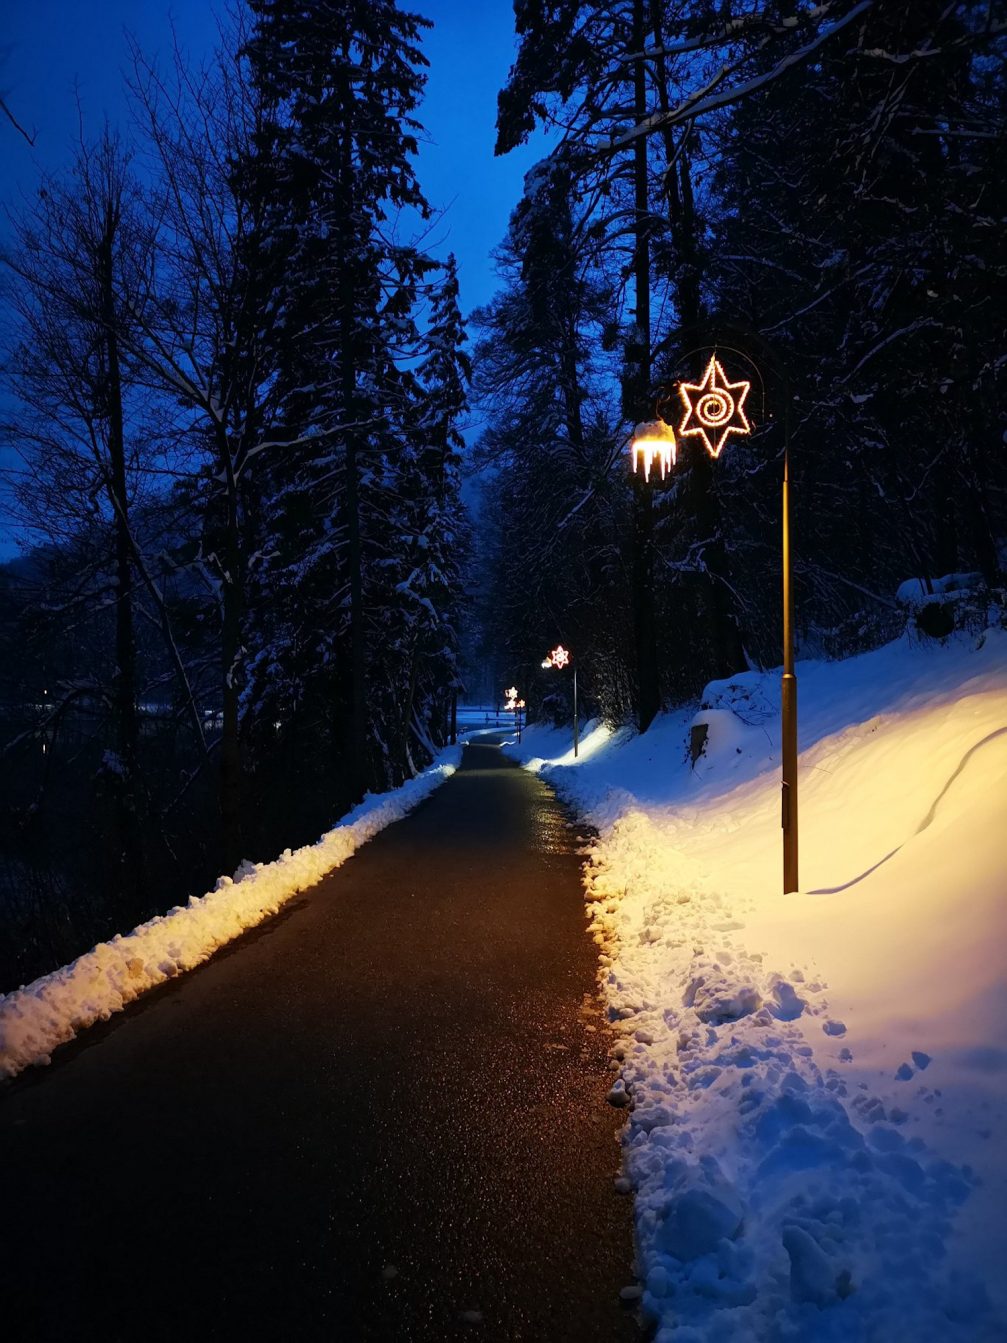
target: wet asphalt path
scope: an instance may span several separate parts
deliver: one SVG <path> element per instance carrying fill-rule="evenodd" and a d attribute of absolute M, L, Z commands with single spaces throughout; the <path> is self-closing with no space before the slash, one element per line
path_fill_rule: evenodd
<path fill-rule="evenodd" d="M 642 1337 L 617 1296 L 632 1279 L 631 1203 L 612 1190 L 619 1163 L 618 1113 L 606 1105 L 608 1033 L 596 996 L 596 950 L 586 933 L 575 836 L 546 786 L 482 744 L 466 747 L 462 769 L 408 817 L 390 827 L 336 872 L 208 963 L 58 1052 L 52 1065 L 0 1089 L 0 1338 L 6 1340 L 332 1340 L 617 1343 Z"/>

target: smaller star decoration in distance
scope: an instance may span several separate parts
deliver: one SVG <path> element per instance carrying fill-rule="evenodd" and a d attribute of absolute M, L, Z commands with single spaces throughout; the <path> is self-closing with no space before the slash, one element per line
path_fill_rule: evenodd
<path fill-rule="evenodd" d="M 718 458 L 729 435 L 734 434 L 748 435 L 751 431 L 751 426 L 745 414 L 744 405 L 752 384 L 748 381 L 729 383 L 718 359 L 713 354 L 700 384 L 680 383 L 679 390 L 685 411 L 679 427 L 680 436 L 699 435 L 711 457 Z"/>
<path fill-rule="evenodd" d="M 516 687 L 511 687 L 505 691 L 505 698 L 508 700 L 516 701 L 518 695 L 518 691 Z"/>

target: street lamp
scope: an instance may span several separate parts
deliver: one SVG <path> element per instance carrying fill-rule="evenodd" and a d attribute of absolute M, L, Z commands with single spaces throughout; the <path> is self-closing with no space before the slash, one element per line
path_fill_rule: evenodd
<path fill-rule="evenodd" d="M 781 690 L 782 754 L 783 893 L 798 890 L 797 682 L 794 667 L 794 609 L 790 519 L 789 416 L 785 418 L 785 435 L 782 490 L 783 670 Z M 746 406 L 752 383 L 744 379 L 730 381 L 714 347 L 706 346 L 688 352 L 684 359 L 703 350 L 710 353 L 702 378 L 697 382 L 680 381 L 677 386 L 682 412 L 678 427 L 679 438 L 698 437 L 711 457 L 717 460 L 731 435 L 746 436 L 752 432 Z M 647 481 L 658 443 L 671 440 L 670 464 L 676 464 L 675 434 L 672 427 L 660 416 L 659 421 L 637 426 L 629 444 L 634 472 L 642 462 Z M 762 388 L 762 378 L 757 366 L 743 351 L 724 347 L 750 365 Z M 658 401 L 659 410 L 670 405 L 670 398 L 663 394 Z M 662 458 L 662 480 L 666 475 Z"/>
<path fill-rule="evenodd" d="M 505 691 L 505 711 L 512 711 L 515 715 L 518 745 L 522 739 L 522 722 L 521 711 L 527 706 L 524 698 L 518 698 L 519 693 L 516 687 L 511 687 Z"/>
<path fill-rule="evenodd" d="M 677 448 L 674 430 L 659 416 L 655 420 L 638 424 L 634 431 L 632 442 L 633 472 L 642 468 L 645 481 L 649 483 L 651 470 L 655 463 L 659 464 L 662 482 L 676 462 Z"/>
<path fill-rule="evenodd" d="M 543 669 L 553 668 L 562 669 L 572 662 L 571 654 L 560 644 L 552 650 L 542 662 Z M 577 686 L 577 666 L 574 662 L 573 667 L 573 754 L 576 759 L 579 753 L 578 691 Z"/>

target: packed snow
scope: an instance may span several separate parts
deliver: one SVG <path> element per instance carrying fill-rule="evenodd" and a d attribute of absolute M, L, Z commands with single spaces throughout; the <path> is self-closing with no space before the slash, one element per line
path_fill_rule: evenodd
<path fill-rule="evenodd" d="M 208 960 L 220 947 L 277 912 L 293 896 L 321 880 L 388 825 L 404 816 L 458 768 L 461 747 L 447 747 L 427 770 L 386 794 L 370 794 L 319 840 L 268 863 L 243 862 L 234 877 L 220 876 L 214 890 L 97 946 L 68 965 L 0 998 L 0 1079 L 13 1076 L 31 1064 L 48 1064 L 53 1050 L 99 1020 L 106 1020 L 145 992 Z"/>
<path fill-rule="evenodd" d="M 567 733 L 535 726 L 507 750 L 548 777 L 598 831 L 587 851 L 585 882 L 609 1009 L 619 1031 L 612 1102 L 632 1107 L 625 1135 L 625 1187 L 635 1193 L 644 1306 L 659 1320 L 658 1343 L 749 1343 L 753 1340 L 980 1343 L 1007 1338 L 1007 1048 L 1003 1039 L 1007 1008 L 1007 631 L 991 627 L 980 638 L 957 635 L 942 645 L 912 634 L 849 661 L 799 663 L 801 893 L 781 895 L 779 673 L 748 673 L 708 687 L 699 710 L 663 714 L 644 736 L 592 727 L 575 762 Z M 707 725 L 706 751 L 692 768 L 688 743 L 693 724 Z"/>

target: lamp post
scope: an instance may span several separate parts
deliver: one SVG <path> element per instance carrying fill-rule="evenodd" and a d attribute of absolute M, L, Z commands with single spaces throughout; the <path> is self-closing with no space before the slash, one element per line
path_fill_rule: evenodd
<path fill-rule="evenodd" d="M 522 721 L 521 712 L 525 707 L 526 701 L 522 698 L 518 698 L 519 693 L 516 687 L 511 687 L 505 691 L 505 710 L 514 712 L 517 731 L 517 740 L 520 745 L 522 738 Z"/>
<path fill-rule="evenodd" d="M 785 393 L 782 519 L 783 674 L 781 688 L 781 756 L 782 774 L 781 821 L 783 833 L 783 889 L 786 894 L 798 890 L 798 823 L 797 680 L 794 668 L 794 612 L 790 509 L 789 444 L 789 394 Z M 707 345 L 687 352 L 682 361 L 703 350 L 710 356 L 699 382 L 680 381 L 677 386 L 682 412 L 678 427 L 678 437 L 698 437 L 711 457 L 717 460 L 731 435 L 748 436 L 752 427 L 745 408 L 752 382 L 741 378 L 733 382 L 727 376 L 715 346 Z M 659 395 L 657 419 L 637 426 L 629 443 L 633 472 L 642 468 L 648 482 L 653 464 L 660 464 L 662 481 L 676 463 L 678 447 L 674 430 L 661 413 L 671 402 L 671 397 L 665 394 Z M 761 375 L 754 361 L 741 350 L 721 346 L 750 365 L 765 395 Z"/>
<path fill-rule="evenodd" d="M 560 644 L 552 650 L 542 662 L 543 669 L 552 668 L 561 669 L 572 662 L 571 654 Z M 574 661 L 573 666 L 573 754 L 576 759 L 579 753 L 579 730 L 578 707 L 577 665 Z"/>

